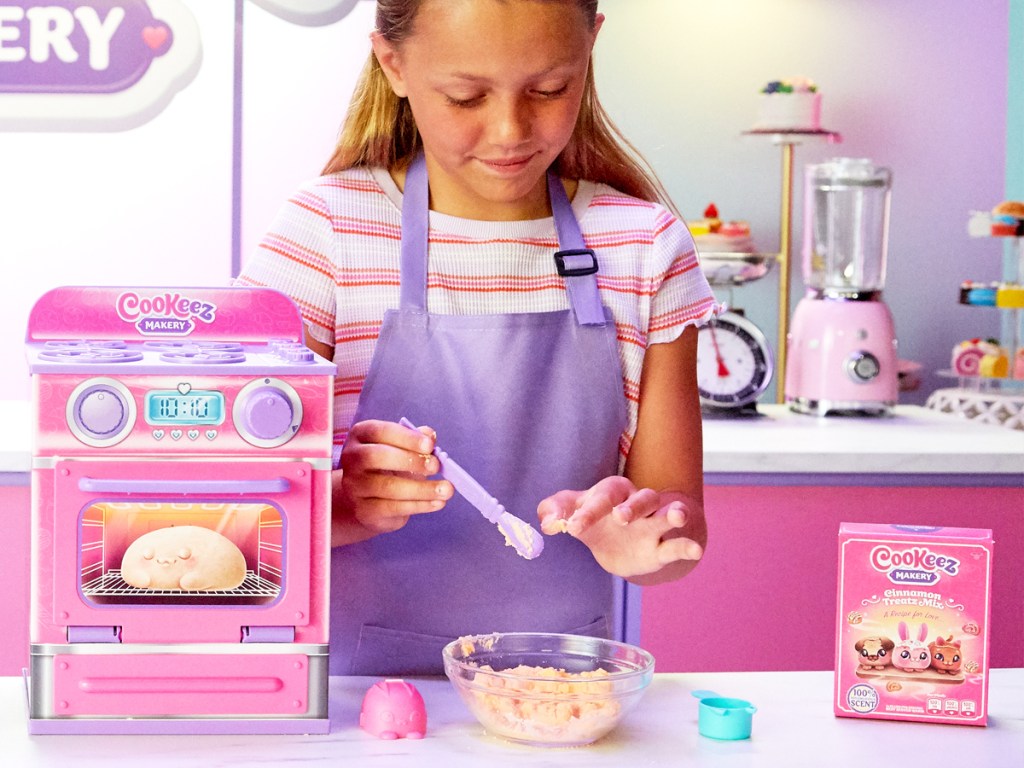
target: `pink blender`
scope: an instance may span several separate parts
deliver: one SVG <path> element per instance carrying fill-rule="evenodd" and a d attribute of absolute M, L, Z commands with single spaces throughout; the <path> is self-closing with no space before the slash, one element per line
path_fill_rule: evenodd
<path fill-rule="evenodd" d="M 897 402 L 898 382 L 897 346 L 892 315 L 880 298 L 885 278 L 891 183 L 891 171 L 863 159 L 837 158 L 806 168 L 803 261 L 803 274 L 807 293 L 795 309 L 787 339 L 789 364 L 785 376 L 785 399 L 793 411 L 811 414 L 886 415 Z"/>

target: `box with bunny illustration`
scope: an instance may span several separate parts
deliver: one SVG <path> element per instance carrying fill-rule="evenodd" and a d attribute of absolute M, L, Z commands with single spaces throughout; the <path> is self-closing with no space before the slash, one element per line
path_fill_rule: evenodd
<path fill-rule="evenodd" d="M 842 523 L 839 532 L 839 552 L 834 710 L 837 716 L 978 725 L 987 724 L 989 610 L 993 544 L 991 530 L 981 529 Z"/>

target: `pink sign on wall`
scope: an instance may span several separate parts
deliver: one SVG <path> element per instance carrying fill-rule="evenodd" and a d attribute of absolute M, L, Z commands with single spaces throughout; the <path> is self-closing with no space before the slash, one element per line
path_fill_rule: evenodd
<path fill-rule="evenodd" d="M 0 0 L 0 130 L 124 130 L 145 123 L 165 108 L 174 95 L 194 78 L 202 58 L 198 28 L 190 12 L 177 0 Z"/>

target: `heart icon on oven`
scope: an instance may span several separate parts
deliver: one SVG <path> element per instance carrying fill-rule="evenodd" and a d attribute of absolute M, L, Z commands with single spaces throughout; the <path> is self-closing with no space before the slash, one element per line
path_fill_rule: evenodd
<path fill-rule="evenodd" d="M 178 441 L 182 436 L 183 432 L 179 429 L 174 429 L 176 430 L 171 430 L 170 435 L 173 440 Z"/>
<path fill-rule="evenodd" d="M 217 430 L 211 429 L 205 431 L 206 438 L 211 441 L 216 438 L 217 434 Z"/>
<path fill-rule="evenodd" d="M 199 430 L 192 429 L 187 432 L 188 438 L 193 441 L 197 440 L 199 436 Z"/>
<path fill-rule="evenodd" d="M 157 440 L 161 440 L 165 435 L 165 431 L 162 429 L 157 429 L 152 432 L 153 437 Z"/>
<path fill-rule="evenodd" d="M 187 395 L 191 390 L 191 384 L 187 383 L 178 383 L 177 388 L 178 392 L 183 395 Z"/>

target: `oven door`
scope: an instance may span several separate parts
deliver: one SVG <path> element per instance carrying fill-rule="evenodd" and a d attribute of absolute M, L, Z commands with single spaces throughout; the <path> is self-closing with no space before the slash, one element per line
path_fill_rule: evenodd
<path fill-rule="evenodd" d="M 149 460 L 98 461 L 63 459 L 55 464 L 52 529 L 54 624 L 68 626 L 68 641 L 141 643 L 224 642 L 271 639 L 288 641 L 310 618 L 311 529 L 313 472 L 307 461 Z"/>

